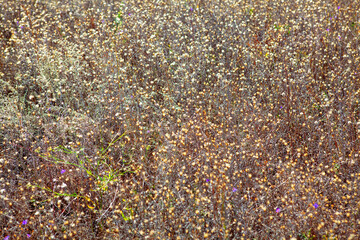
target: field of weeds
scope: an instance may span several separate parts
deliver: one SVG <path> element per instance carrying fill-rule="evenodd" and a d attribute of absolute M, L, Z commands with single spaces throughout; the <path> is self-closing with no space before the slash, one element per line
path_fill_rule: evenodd
<path fill-rule="evenodd" d="M 91 1 L 2 0 L 0 4 L 0 239 L 19 239 L 326 239 L 360 239 L 360 1 L 313 0 L 275 1 L 257 0 L 247 1 L 225 0 Z"/>

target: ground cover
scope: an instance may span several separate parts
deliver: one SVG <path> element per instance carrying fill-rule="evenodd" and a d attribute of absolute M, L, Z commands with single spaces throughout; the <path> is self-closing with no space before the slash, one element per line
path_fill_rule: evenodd
<path fill-rule="evenodd" d="M 313 1 L 204 1 L 200 0 L 152 1 L 44 1 L 22 0 L 18 1 L 3 1 L 0 6 L 0 238 L 5 239 L 291 239 L 357 239 L 360 235 L 360 194 L 359 190 L 360 118 L 359 94 L 360 90 L 360 1 L 317 0 Z"/>

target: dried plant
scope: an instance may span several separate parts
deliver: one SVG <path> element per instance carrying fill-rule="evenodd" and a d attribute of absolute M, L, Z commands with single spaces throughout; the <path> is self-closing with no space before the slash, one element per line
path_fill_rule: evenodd
<path fill-rule="evenodd" d="M 234 1 L 177 0 L 173 1 L 60 1 L 11 0 L 0 3 L 0 239 L 272 239 L 356 239 L 360 237 L 360 193 L 358 189 L 360 174 L 360 103 L 360 36 L 360 1 L 315 0 L 311 1 Z"/>

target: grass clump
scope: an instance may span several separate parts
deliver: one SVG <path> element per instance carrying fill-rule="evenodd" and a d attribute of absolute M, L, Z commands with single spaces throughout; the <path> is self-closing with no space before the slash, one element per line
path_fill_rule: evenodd
<path fill-rule="evenodd" d="M 360 107 L 359 103 L 360 41 L 359 5 L 357 1 L 228 1 L 73 1 L 4 1 L 0 8 L 0 236 L 4 239 L 118 239 L 206 239 L 356 239 L 360 236 L 359 201 Z"/>

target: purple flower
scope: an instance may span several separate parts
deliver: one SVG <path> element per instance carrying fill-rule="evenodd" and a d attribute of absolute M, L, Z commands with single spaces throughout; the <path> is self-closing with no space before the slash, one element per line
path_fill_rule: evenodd
<path fill-rule="evenodd" d="M 239 189 L 236 189 L 235 186 L 232 191 L 235 192 Z"/>
<path fill-rule="evenodd" d="M 329 29 L 326 30 L 329 31 Z"/>
<path fill-rule="evenodd" d="M 31 236 L 31 234 L 27 234 L 27 238 L 30 238 Z"/>
<path fill-rule="evenodd" d="M 131 16 L 131 13 L 127 14 L 130 16 Z"/>
<path fill-rule="evenodd" d="M 191 6 L 190 10 L 193 11 L 193 8 Z"/>
<path fill-rule="evenodd" d="M 23 26 L 21 26 L 21 29 L 23 29 Z"/>
<path fill-rule="evenodd" d="M 61 174 L 63 174 L 67 171 L 64 169 L 63 169 L 61 170 Z"/>
<path fill-rule="evenodd" d="M 331 20 L 332 20 L 331 16 L 330 19 Z"/>
<path fill-rule="evenodd" d="M 281 109 L 284 107 L 280 106 Z"/>
<path fill-rule="evenodd" d="M 338 11 L 340 8 L 340 6 L 338 6 Z"/>
<path fill-rule="evenodd" d="M 208 179 L 206 179 L 206 182 L 210 182 L 210 180 Z"/>
<path fill-rule="evenodd" d="M 339 36 L 339 39 L 341 39 L 341 36 Z"/>
<path fill-rule="evenodd" d="M 22 225 L 26 225 L 28 222 L 28 220 L 24 220 L 22 223 Z"/>
<path fill-rule="evenodd" d="M 319 206 L 317 203 L 314 203 L 313 205 L 316 210 Z"/>
<path fill-rule="evenodd" d="M 150 133 L 150 130 L 147 130 L 147 133 Z"/>
<path fill-rule="evenodd" d="M 276 212 L 278 213 L 282 210 L 280 208 L 276 208 Z"/>
<path fill-rule="evenodd" d="M 5 240 L 9 240 L 10 236 L 7 236 L 3 239 Z"/>

